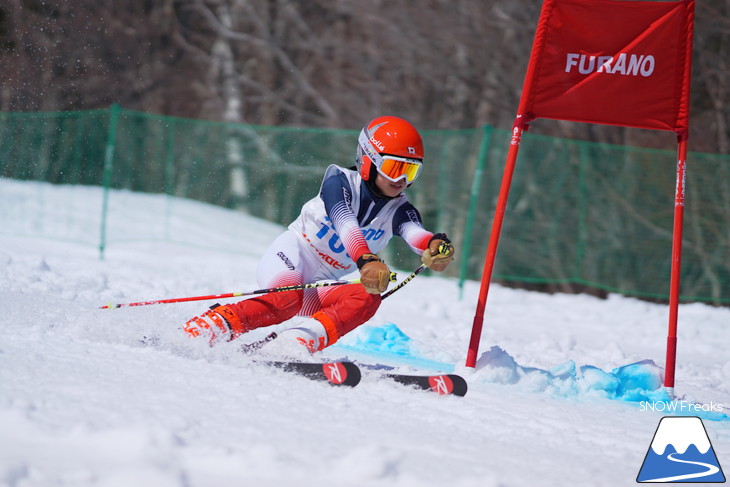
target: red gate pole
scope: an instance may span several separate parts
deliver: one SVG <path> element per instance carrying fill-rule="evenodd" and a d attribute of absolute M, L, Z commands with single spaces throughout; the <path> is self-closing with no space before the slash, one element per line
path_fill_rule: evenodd
<path fill-rule="evenodd" d="M 686 173 L 687 142 L 688 134 L 686 131 L 678 136 L 678 155 L 676 181 L 673 236 L 672 257 L 670 285 L 669 323 L 668 327 L 667 348 L 665 367 L 665 376 L 664 385 L 673 397 L 675 374 L 677 339 L 678 311 L 680 288 L 680 279 L 682 244 Z"/>
<path fill-rule="evenodd" d="M 502 180 L 501 187 L 493 222 L 491 234 L 483 271 L 479 296 L 473 323 L 472 331 L 465 366 L 475 368 L 484 317 L 484 312 L 494 266 L 507 201 L 514 171 L 515 164 L 523 132 L 527 130 L 530 119 L 521 115 L 517 115 L 513 127 L 512 135 Z"/>

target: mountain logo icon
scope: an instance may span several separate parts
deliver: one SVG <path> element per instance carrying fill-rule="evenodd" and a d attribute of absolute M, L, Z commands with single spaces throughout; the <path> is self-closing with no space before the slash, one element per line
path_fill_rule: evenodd
<path fill-rule="evenodd" d="M 639 483 L 698 482 L 709 483 L 722 483 L 726 480 L 708 436 L 703 423 L 699 417 L 685 417 L 674 416 L 661 418 L 636 480 Z"/>

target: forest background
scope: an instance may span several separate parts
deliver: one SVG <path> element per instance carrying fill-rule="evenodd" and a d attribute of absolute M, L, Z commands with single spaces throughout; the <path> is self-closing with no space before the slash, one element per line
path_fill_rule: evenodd
<path fill-rule="evenodd" d="M 3 0 L 0 4 L 0 111 L 56 111 L 105 108 L 117 103 L 128 109 L 173 116 L 260 125 L 359 129 L 368 119 L 385 113 L 402 115 L 421 129 L 465 129 L 489 124 L 508 130 L 514 118 L 541 4 L 541 0 L 398 0 L 305 0 Z M 708 0 L 696 2 L 690 134 L 692 151 L 726 154 L 730 152 L 730 0 Z M 672 148 L 670 133 L 556 121 L 541 121 L 540 134 L 633 146 Z"/>

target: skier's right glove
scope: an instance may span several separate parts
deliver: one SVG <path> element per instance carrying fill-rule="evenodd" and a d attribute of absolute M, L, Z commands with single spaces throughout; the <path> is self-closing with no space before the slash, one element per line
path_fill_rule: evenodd
<path fill-rule="evenodd" d="M 375 254 L 367 253 L 361 256 L 357 261 L 357 266 L 360 271 L 360 282 L 365 288 L 368 293 L 373 294 L 380 294 L 386 290 L 391 279 L 391 272 L 387 265 Z"/>
<path fill-rule="evenodd" d="M 454 259 L 454 249 L 445 233 L 439 233 L 432 236 L 428 246 L 424 251 L 422 255 L 422 262 L 433 271 L 443 272 Z"/>

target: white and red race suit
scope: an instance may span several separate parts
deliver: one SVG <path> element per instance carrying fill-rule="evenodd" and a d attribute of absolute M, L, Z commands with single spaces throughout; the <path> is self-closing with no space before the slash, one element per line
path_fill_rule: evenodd
<path fill-rule="evenodd" d="M 384 249 L 393 235 L 400 235 L 419 256 L 427 246 L 433 234 L 423 227 L 419 213 L 403 193 L 393 199 L 375 193 L 356 171 L 330 164 L 325 173 L 319 195 L 305 203 L 298 218 L 266 250 L 257 267 L 257 278 L 259 285 L 265 288 L 294 285 L 323 280 L 337 280 L 358 270 L 355 263 L 364 253 L 376 253 Z M 380 295 L 367 293 L 360 284 L 325 288 L 271 293 L 226 306 L 239 318 L 241 323 L 233 333 L 234 337 L 252 329 L 277 324 L 297 316 L 313 316 L 325 325 L 330 345 L 340 337 L 371 318 L 380 306 Z"/>

